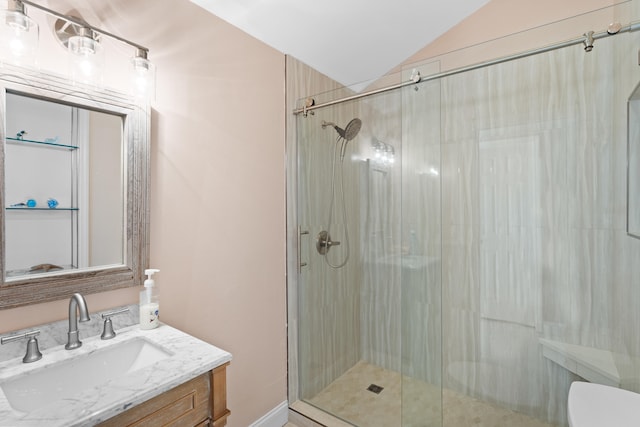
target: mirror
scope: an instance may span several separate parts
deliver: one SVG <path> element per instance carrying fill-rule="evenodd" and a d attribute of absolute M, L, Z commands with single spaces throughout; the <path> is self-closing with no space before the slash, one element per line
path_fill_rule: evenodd
<path fill-rule="evenodd" d="M 64 298 L 75 292 L 89 293 L 142 284 L 143 270 L 148 263 L 148 180 L 149 112 L 147 107 L 138 105 L 131 99 L 115 92 L 85 87 L 80 88 L 55 76 L 6 67 L 0 71 L 1 134 L 4 144 L 0 157 L 0 169 L 4 183 L 0 198 L 3 208 L 0 215 L 2 251 L 0 255 L 0 309 Z"/>
<path fill-rule="evenodd" d="M 13 93 L 7 93 L 5 121 L 6 131 L 4 182 L 7 205 L 5 215 L 5 278 L 9 281 L 20 276 L 91 267 L 123 264 L 123 239 L 124 212 L 122 156 L 122 116 Z"/>
<path fill-rule="evenodd" d="M 634 90 L 630 96 L 628 101 L 627 122 L 628 120 L 627 137 L 627 232 L 629 236 L 640 238 L 640 83 Z"/>

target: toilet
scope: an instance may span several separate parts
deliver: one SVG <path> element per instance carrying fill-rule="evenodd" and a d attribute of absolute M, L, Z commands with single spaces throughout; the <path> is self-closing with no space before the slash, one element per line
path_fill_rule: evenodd
<path fill-rule="evenodd" d="M 576 381 L 571 384 L 569 392 L 567 408 L 569 427 L 604 427 L 608 426 L 623 427 L 640 427 L 640 394 L 614 387 L 592 383 Z"/>

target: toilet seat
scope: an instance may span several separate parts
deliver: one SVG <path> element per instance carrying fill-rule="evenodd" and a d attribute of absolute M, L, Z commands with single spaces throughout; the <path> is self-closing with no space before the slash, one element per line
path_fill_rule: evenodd
<path fill-rule="evenodd" d="M 640 427 L 640 394 L 618 388 L 585 382 L 576 381 L 571 384 L 568 399 L 568 420 L 570 427 L 603 427 L 607 426 L 624 427 Z"/>

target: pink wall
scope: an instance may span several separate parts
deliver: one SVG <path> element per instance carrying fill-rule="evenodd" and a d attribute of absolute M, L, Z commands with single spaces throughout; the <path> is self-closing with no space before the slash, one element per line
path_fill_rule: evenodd
<path fill-rule="evenodd" d="M 286 339 L 284 111 L 284 55 L 274 50 L 185 1 L 185 6 L 171 12 L 169 5 L 175 6 L 175 0 L 149 0 L 143 3 L 160 9 L 148 22 L 161 22 L 166 16 L 161 36 L 149 43 L 162 73 L 158 73 L 158 95 L 153 122 L 151 222 L 151 264 L 163 270 L 158 277 L 161 290 L 163 320 L 204 340 L 230 351 L 234 357 L 229 374 L 230 426 L 247 426 L 286 399 Z M 204 42 L 198 50 L 196 41 Z"/>
<path fill-rule="evenodd" d="M 233 353 L 233 362 L 228 372 L 229 426 L 247 426 L 286 399 L 285 197 L 284 135 L 284 55 L 206 12 L 186 0 L 50 0 L 46 5 L 63 13 L 75 8 L 91 23 L 150 48 L 150 57 L 158 66 L 158 90 L 152 118 L 151 265 L 162 270 L 156 277 L 160 290 L 163 321 Z M 66 318 L 67 300 L 0 311 L 0 333 Z M 125 289 L 86 297 L 91 312 L 137 301 L 139 289 Z M 43 67 L 60 66 L 60 47 L 45 42 Z M 41 39 L 49 38 L 50 29 L 41 25 Z M 113 70 L 106 81 L 121 84 Z M 113 45 L 123 55 L 133 54 L 131 50 Z M 115 58 L 106 65 L 113 69 Z"/>

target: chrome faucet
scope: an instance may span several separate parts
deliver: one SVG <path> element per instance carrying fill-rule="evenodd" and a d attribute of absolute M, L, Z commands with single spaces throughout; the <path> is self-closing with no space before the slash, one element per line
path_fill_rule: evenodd
<path fill-rule="evenodd" d="M 69 306 L 69 322 L 68 341 L 64 349 L 70 350 L 78 348 L 83 344 L 79 339 L 77 311 L 79 310 L 80 314 L 80 322 L 86 322 L 90 320 L 87 307 L 86 301 L 80 293 L 74 293 L 70 299 Z"/>

